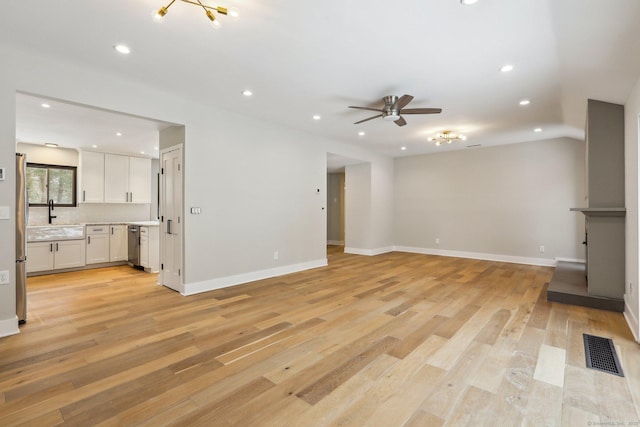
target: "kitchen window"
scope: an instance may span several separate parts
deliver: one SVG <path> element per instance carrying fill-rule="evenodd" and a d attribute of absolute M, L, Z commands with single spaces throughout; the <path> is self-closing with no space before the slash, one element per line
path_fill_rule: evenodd
<path fill-rule="evenodd" d="M 27 190 L 29 206 L 47 206 L 49 200 L 53 200 L 53 202 L 56 206 L 67 207 L 73 207 L 77 206 L 76 199 L 76 187 L 77 168 L 72 166 L 62 166 L 43 164 L 27 163 Z"/>

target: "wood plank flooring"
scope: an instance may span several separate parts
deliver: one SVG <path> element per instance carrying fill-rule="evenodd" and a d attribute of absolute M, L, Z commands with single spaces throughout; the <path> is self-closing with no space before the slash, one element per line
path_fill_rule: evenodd
<path fill-rule="evenodd" d="M 547 302 L 544 292 L 554 270 L 549 268 L 413 254 L 393 253 L 370 257 L 343 254 L 340 247 L 328 247 L 330 266 L 187 297 L 155 284 L 156 277 L 125 266 L 28 278 L 29 320 L 18 335 L 0 339 L 0 426 L 159 426 L 418 426 L 465 425 L 546 426 L 629 425 L 640 420 L 640 348 L 634 341 L 621 314 Z M 582 332 L 612 338 L 627 376 L 623 378 L 585 368 Z"/>

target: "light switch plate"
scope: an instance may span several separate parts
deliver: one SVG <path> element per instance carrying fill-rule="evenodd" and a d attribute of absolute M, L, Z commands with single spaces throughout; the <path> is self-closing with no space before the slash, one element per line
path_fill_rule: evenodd
<path fill-rule="evenodd" d="M 10 219 L 10 207 L 8 206 L 0 206 L 0 220 L 6 220 Z"/>
<path fill-rule="evenodd" d="M 0 271 L 0 285 L 9 284 L 9 271 L 5 270 L 4 271 Z"/>

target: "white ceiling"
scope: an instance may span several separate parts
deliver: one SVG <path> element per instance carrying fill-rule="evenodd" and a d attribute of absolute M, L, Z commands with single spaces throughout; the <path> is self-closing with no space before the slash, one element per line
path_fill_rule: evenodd
<path fill-rule="evenodd" d="M 113 0 L 108 2 L 34 0 L 5 2 L 0 19 L 0 41 L 98 67 L 180 94 L 184 98 L 208 100 L 226 109 L 368 148 L 393 156 L 435 152 L 481 144 L 485 146 L 559 137 L 582 138 L 587 98 L 622 103 L 640 74 L 640 0 L 481 0 L 473 6 L 462 6 L 458 0 L 406 0 L 394 2 L 375 0 L 327 0 L 320 2 L 285 0 L 229 0 L 221 4 L 239 10 L 240 18 L 219 17 L 224 27 L 214 31 L 200 8 L 179 1 L 172 5 L 162 25 L 151 21 L 151 10 L 163 6 L 162 0 Z M 166 124 L 122 118 L 109 128 L 102 113 L 94 120 L 73 105 L 62 108 L 73 122 L 85 144 L 88 139 L 107 145 L 113 134 L 129 123 L 141 135 L 156 132 Z M 348 109 L 348 105 L 377 106 L 384 95 L 413 94 L 414 98 L 409 107 L 442 107 L 442 115 L 405 115 L 408 124 L 403 127 L 378 119 L 357 125 L 352 123 L 374 114 Z M 78 135 L 55 126 L 25 100 L 18 97 L 17 138 L 34 142 L 66 138 L 70 146 Z M 467 142 L 435 147 L 426 137 L 446 129 L 467 134 Z M 133 51 L 126 58 L 112 50 L 113 44 L 127 43 Z M 500 73 L 503 64 L 513 64 L 513 72 Z M 255 95 L 249 99 L 240 94 L 243 89 L 251 89 Z M 523 108 L 518 101 L 530 98 L 531 104 Z M 89 135 L 94 126 L 104 137 Z M 311 119 L 317 113 L 322 120 Z"/>

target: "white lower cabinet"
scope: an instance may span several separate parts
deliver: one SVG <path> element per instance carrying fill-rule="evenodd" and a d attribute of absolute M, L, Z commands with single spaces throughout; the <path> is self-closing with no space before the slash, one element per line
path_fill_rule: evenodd
<path fill-rule="evenodd" d="M 93 264 L 109 262 L 110 249 L 109 248 L 109 226 L 105 225 L 99 226 L 87 226 L 86 231 L 86 264 Z"/>
<path fill-rule="evenodd" d="M 85 266 L 85 244 L 84 240 L 62 240 L 64 241 L 42 242 L 31 242 L 27 243 L 27 273 L 35 272 L 80 267 Z"/>
<path fill-rule="evenodd" d="M 155 226 L 151 227 L 144 227 L 140 227 L 140 265 L 145 268 L 145 271 L 150 272 L 159 272 L 159 227 Z"/>
<path fill-rule="evenodd" d="M 127 225 L 111 225 L 109 228 L 109 262 L 127 261 L 128 257 L 127 232 Z"/>

